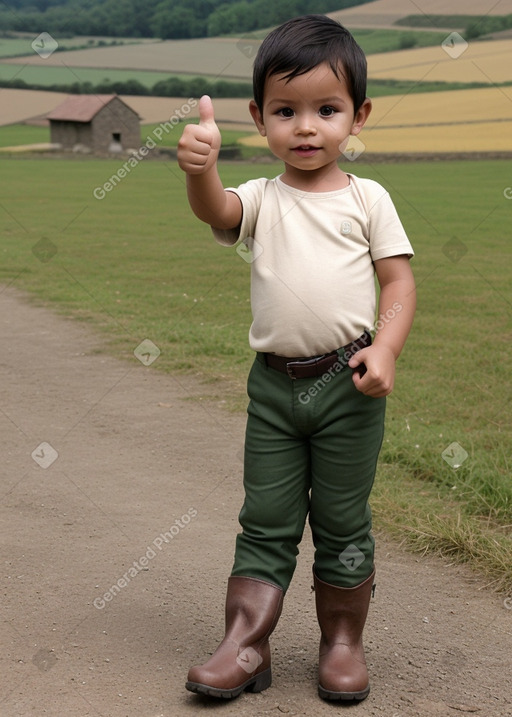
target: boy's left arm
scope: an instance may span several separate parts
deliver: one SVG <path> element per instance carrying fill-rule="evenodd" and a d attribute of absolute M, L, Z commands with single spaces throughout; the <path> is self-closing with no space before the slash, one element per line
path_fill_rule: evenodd
<path fill-rule="evenodd" d="M 348 365 L 354 369 L 361 364 L 365 364 L 366 372 L 361 376 L 358 371 L 353 371 L 353 380 L 357 389 L 366 395 L 377 398 L 390 394 L 394 387 L 395 363 L 404 345 L 412 325 L 416 306 L 416 295 L 415 284 L 408 256 L 400 255 L 374 261 L 375 269 L 380 286 L 379 313 L 377 324 L 379 327 L 372 345 L 356 353 L 350 360 Z"/>

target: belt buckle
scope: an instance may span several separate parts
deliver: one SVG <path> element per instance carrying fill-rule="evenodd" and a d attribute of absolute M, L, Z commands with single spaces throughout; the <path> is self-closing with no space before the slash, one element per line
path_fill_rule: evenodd
<path fill-rule="evenodd" d="M 308 359 L 304 360 L 299 360 L 291 361 L 286 363 L 286 370 L 288 375 L 292 380 L 296 380 L 297 376 L 293 373 L 296 367 L 306 366 L 312 366 L 317 364 L 321 359 L 325 358 L 326 354 L 325 354 Z"/>

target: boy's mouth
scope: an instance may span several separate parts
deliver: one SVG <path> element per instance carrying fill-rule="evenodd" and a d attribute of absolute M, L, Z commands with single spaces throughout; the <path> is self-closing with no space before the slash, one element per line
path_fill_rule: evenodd
<path fill-rule="evenodd" d="M 293 151 L 297 154 L 301 156 L 311 156 L 315 154 L 320 148 L 315 146 L 309 145 L 300 145 L 293 148 Z"/>

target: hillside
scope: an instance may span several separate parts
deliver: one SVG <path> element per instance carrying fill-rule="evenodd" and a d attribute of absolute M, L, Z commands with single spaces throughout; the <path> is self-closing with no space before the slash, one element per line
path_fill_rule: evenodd
<path fill-rule="evenodd" d="M 374 0 L 367 5 L 327 13 L 332 17 L 351 28 L 385 28 L 396 27 L 395 23 L 405 17 L 412 15 L 456 15 L 460 14 L 478 16 L 499 16 L 512 14 L 512 0 L 464 0 L 463 4 L 460 0 L 430 0 L 421 6 L 408 0 Z M 433 24 L 429 29 L 454 29 L 450 26 L 444 27 Z M 425 4 L 428 8 L 428 13 L 425 8 Z"/>
<path fill-rule="evenodd" d="M 151 37 L 183 39 L 235 33 L 243 33 L 278 24 L 292 16 L 310 13 L 325 13 L 338 9 L 364 4 L 372 0 L 289 0 L 285 3 L 277 3 L 273 0 L 169 0 L 125 0 L 121 3 L 116 0 L 56 0 L 52 3 L 45 0 L 11 0 L 9 4 L 0 3 L 0 28 L 4 31 L 39 32 L 43 29 L 53 36 L 63 35 L 104 35 L 118 37 Z"/>
<path fill-rule="evenodd" d="M 38 68 L 48 76 L 53 68 L 69 68 L 70 81 L 80 80 L 80 70 L 84 68 L 105 69 L 105 77 L 113 69 L 130 69 L 136 71 L 163 71 L 186 75 L 200 75 L 226 80 L 244 80 L 249 82 L 252 76 L 252 64 L 257 41 L 248 46 L 246 41 L 233 38 L 206 38 L 201 40 L 171 41 L 54 53 L 43 62 L 45 67 L 41 67 L 41 60 L 35 53 L 21 58 L 7 58 L 2 61 L 2 65 L 13 67 L 12 74 L 22 80 L 29 68 Z M 512 39 L 487 42 L 474 41 L 455 59 L 442 48 L 440 43 L 431 47 L 375 54 L 368 57 L 369 79 L 386 80 L 426 81 L 430 82 L 491 83 L 512 82 Z"/>

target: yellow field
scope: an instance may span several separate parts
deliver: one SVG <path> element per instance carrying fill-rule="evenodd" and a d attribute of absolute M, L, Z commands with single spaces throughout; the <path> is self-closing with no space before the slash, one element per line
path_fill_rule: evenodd
<path fill-rule="evenodd" d="M 455 59 L 445 52 L 441 46 L 370 55 L 368 59 L 368 78 L 425 81 L 497 83 L 512 81 L 512 40 L 498 40 L 493 42 L 472 41 L 461 55 Z"/>
<path fill-rule="evenodd" d="M 368 152 L 418 153 L 479 152 L 512 151 L 512 88 L 486 88 L 481 89 L 376 98 L 368 124 L 359 137 Z M 244 139 L 243 144 L 251 146 L 265 146 L 265 139 L 257 135 Z"/>
<path fill-rule="evenodd" d="M 483 16 L 512 14 L 512 0 L 463 0 L 428 0 L 428 2 L 416 3 L 409 0 L 377 0 L 366 5 L 360 6 L 328 14 L 351 28 L 366 28 L 391 27 L 395 21 L 405 16 L 426 13 L 433 15 L 440 14 L 455 15 L 463 13 L 469 15 Z"/>

